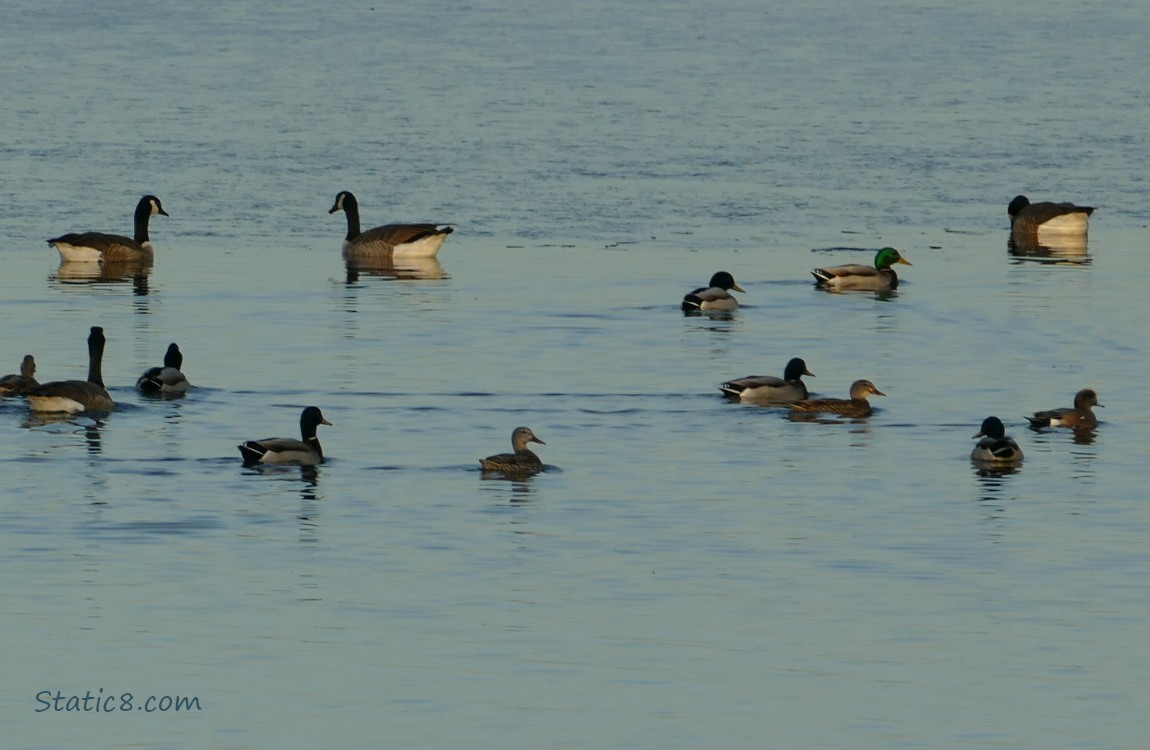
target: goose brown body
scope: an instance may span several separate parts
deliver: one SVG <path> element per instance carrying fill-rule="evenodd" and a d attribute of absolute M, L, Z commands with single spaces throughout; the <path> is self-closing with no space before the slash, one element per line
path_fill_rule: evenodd
<path fill-rule="evenodd" d="M 1096 209 L 1090 206 L 1082 206 L 1067 202 L 1048 202 L 1031 203 L 1025 195 L 1017 195 L 1008 206 L 1008 212 L 1011 222 L 1011 241 L 1016 244 L 1026 246 L 1038 244 L 1044 236 L 1055 235 L 1068 236 L 1080 236 L 1088 233 L 1088 219 Z"/>
<path fill-rule="evenodd" d="M 108 412 L 115 410 L 115 405 L 102 381 L 102 359 L 106 341 L 102 327 L 92 327 L 88 338 L 89 360 L 88 379 L 48 382 L 27 390 L 23 394 L 33 411 L 48 412 L 78 413 L 87 411 Z"/>
<path fill-rule="evenodd" d="M 344 259 L 350 263 L 375 261 L 381 256 L 387 255 L 430 258 L 435 257 L 446 238 L 454 231 L 453 227 L 426 223 L 404 224 L 397 223 L 361 230 L 358 202 L 353 193 L 341 190 L 328 214 L 343 210 L 346 216 L 348 228 L 343 247 Z"/>
<path fill-rule="evenodd" d="M 93 262 L 123 264 L 143 263 L 150 264 L 153 258 L 153 249 L 148 232 L 150 217 L 157 214 L 169 216 L 156 196 L 146 195 L 137 204 L 134 216 L 134 236 L 130 238 L 125 236 L 98 232 L 69 233 L 46 241 L 57 248 L 62 262 Z"/>

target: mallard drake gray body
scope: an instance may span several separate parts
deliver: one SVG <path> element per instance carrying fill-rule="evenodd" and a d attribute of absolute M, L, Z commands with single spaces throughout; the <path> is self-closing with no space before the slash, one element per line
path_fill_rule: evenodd
<path fill-rule="evenodd" d="M 358 201 L 350 191 L 340 191 L 329 214 L 342 210 L 346 215 L 348 228 L 343 248 L 344 258 L 350 261 L 378 259 L 382 255 L 431 258 L 435 257 L 446 238 L 454 231 L 453 227 L 433 224 L 389 224 L 361 231 Z"/>
<path fill-rule="evenodd" d="M 134 218 L 134 236 L 130 238 L 125 236 L 95 232 L 71 233 L 47 240 L 48 244 L 53 245 L 59 252 L 62 261 L 72 262 L 137 263 L 145 262 L 150 263 L 153 258 L 153 248 L 148 235 L 149 218 L 157 214 L 168 216 L 157 197 L 145 194 L 140 200 L 136 208 Z"/>
<path fill-rule="evenodd" d="M 1017 195 L 1008 206 L 1008 212 L 1011 222 L 1011 240 L 1017 244 L 1024 245 L 1033 245 L 1038 243 L 1040 237 L 1047 235 L 1074 236 L 1087 234 L 1089 217 L 1096 208 L 1065 202 L 1061 203 L 1047 202 L 1031 203 L 1025 195 Z"/>
<path fill-rule="evenodd" d="M 730 291 L 745 292 L 738 285 L 731 274 L 725 271 L 721 271 L 714 274 L 711 278 L 708 286 L 698 288 L 690 292 L 684 297 L 681 305 L 684 312 L 727 311 L 739 308 L 739 301 L 731 295 Z"/>
<path fill-rule="evenodd" d="M 167 395 L 177 395 L 185 393 L 190 386 L 186 377 L 181 371 L 183 358 L 182 353 L 176 343 L 171 343 L 165 354 L 162 367 L 153 367 L 144 372 L 137 381 L 137 388 L 144 393 Z"/>
<path fill-rule="evenodd" d="M 913 265 L 894 248 L 888 247 L 879 250 L 875 257 L 874 265 L 852 264 L 815 269 L 811 272 L 815 279 L 816 287 L 833 291 L 863 290 L 868 291 L 889 291 L 897 288 L 899 280 L 891 265 L 898 264 Z"/>
<path fill-rule="evenodd" d="M 33 411 L 48 412 L 78 413 L 87 411 L 108 412 L 115 410 L 115 405 L 102 381 L 102 358 L 106 342 L 102 327 L 91 327 L 88 339 L 89 361 L 89 371 L 87 380 L 56 381 L 42 384 L 23 393 Z"/>
<path fill-rule="evenodd" d="M 791 412 L 802 413 L 831 413 L 848 417 L 857 418 L 869 416 L 872 412 L 872 407 L 867 399 L 868 395 L 886 396 L 877 389 L 871 381 L 862 379 L 854 382 L 850 387 L 850 399 L 826 398 L 801 401 L 790 405 Z"/>
<path fill-rule="evenodd" d="M 805 361 L 800 358 L 793 358 L 787 363 L 782 379 L 774 376 L 749 376 L 723 383 L 720 387 L 723 394 L 731 398 L 754 402 L 783 404 L 806 400 L 809 395 L 806 385 L 801 379 L 804 375 L 814 377 L 813 373 L 808 370 Z"/>
<path fill-rule="evenodd" d="M 297 463 L 306 466 L 313 466 L 325 462 L 323 451 L 316 434 L 319 425 L 332 425 L 323 416 L 320 409 L 314 406 L 309 406 L 302 411 L 300 421 L 301 440 L 281 437 L 247 441 L 237 446 L 246 466 L 260 463 L 277 464 Z"/>
<path fill-rule="evenodd" d="M 24 355 L 21 365 L 19 374 L 10 374 L 0 378 L 0 396 L 12 396 L 19 395 L 29 389 L 40 385 L 34 377 L 36 366 L 33 355 Z"/>
<path fill-rule="evenodd" d="M 1073 429 L 1091 429 L 1097 426 L 1097 418 L 1093 411 L 1093 407 L 1104 407 L 1098 401 L 1097 393 L 1093 389 L 1087 388 L 1078 391 L 1074 398 L 1074 406 L 1036 412 L 1033 416 L 1026 416 L 1032 429 L 1040 429 L 1046 427 L 1065 427 Z"/>
<path fill-rule="evenodd" d="M 981 438 L 971 453 L 971 459 L 976 462 L 1003 465 L 1012 465 L 1021 462 L 1023 458 L 1023 452 L 1014 439 L 1006 436 L 1004 424 L 996 416 L 990 416 L 984 420 L 979 431 L 972 438 Z"/>
<path fill-rule="evenodd" d="M 479 460 L 483 471 L 488 472 L 501 472 L 507 474 L 528 475 L 544 471 L 544 465 L 540 458 L 526 446 L 532 442 L 545 445 L 544 441 L 536 437 L 530 428 L 522 426 L 517 428 L 513 431 L 512 438 L 514 452 L 494 455 Z"/>

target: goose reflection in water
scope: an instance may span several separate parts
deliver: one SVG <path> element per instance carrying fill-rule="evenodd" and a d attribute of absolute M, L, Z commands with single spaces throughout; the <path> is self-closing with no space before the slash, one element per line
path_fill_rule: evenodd
<path fill-rule="evenodd" d="M 378 262 L 350 261 L 346 262 L 347 284 L 357 283 L 362 275 L 399 280 L 439 280 L 448 278 L 438 259 L 433 257 L 428 258 L 384 257 Z"/>
<path fill-rule="evenodd" d="M 149 292 L 149 276 L 152 266 L 151 262 L 100 263 L 92 262 L 61 262 L 57 270 L 49 279 L 62 285 L 97 284 L 111 284 L 132 283 L 133 293 L 138 296 L 146 296 Z"/>
<path fill-rule="evenodd" d="M 1087 265 L 1093 262 L 1089 254 L 1087 237 L 1084 235 L 1044 238 L 1043 242 L 1023 243 L 1017 242 L 1012 238 L 1007 241 L 1008 251 L 1011 256 L 1021 260 L 1049 264 Z"/>
<path fill-rule="evenodd" d="M 98 455 L 102 453 L 102 438 L 100 430 L 104 427 L 104 421 L 86 418 L 79 418 L 74 414 L 30 411 L 21 426 L 26 429 L 59 427 L 51 431 L 57 434 L 64 434 L 83 435 L 87 451 L 91 455 Z"/>

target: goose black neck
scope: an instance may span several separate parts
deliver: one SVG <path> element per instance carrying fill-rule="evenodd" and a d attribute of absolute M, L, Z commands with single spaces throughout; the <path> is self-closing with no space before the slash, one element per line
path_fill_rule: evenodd
<path fill-rule="evenodd" d="M 102 357 L 106 342 L 102 328 L 98 327 L 92 327 L 88 341 L 89 353 L 89 368 L 88 381 L 102 387 L 104 386 L 102 379 Z"/>
<path fill-rule="evenodd" d="M 350 193 L 345 193 L 342 207 L 347 219 L 348 229 L 346 239 L 348 241 L 355 239 L 361 232 L 360 218 L 357 199 Z"/>
<path fill-rule="evenodd" d="M 142 245 L 149 242 L 149 233 L 148 235 L 149 222 L 152 211 L 152 206 L 148 201 L 142 200 L 137 206 L 134 217 L 134 238 L 136 242 Z"/>

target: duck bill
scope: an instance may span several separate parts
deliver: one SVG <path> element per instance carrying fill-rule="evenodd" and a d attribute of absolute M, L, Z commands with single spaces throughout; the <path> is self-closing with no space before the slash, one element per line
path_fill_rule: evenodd
<path fill-rule="evenodd" d="M 321 424 L 329 426 L 334 426 L 333 423 L 332 423 L 325 418 L 321 418 L 319 424 Z"/>
<path fill-rule="evenodd" d="M 905 258 L 900 256 L 898 260 L 897 259 L 897 263 L 902 264 L 909 265 L 913 265 L 910 261 Z"/>
<path fill-rule="evenodd" d="M 739 286 L 738 285 L 737 283 L 733 283 L 731 289 L 732 291 L 736 291 L 738 292 L 745 293 L 745 290 Z"/>
<path fill-rule="evenodd" d="M 879 396 L 886 396 L 886 394 L 876 388 L 872 388 L 870 391 L 871 394 Z"/>
<path fill-rule="evenodd" d="M 547 444 L 543 441 L 534 436 L 529 437 L 529 442 L 532 442 L 537 443 L 542 445 L 546 445 Z"/>

